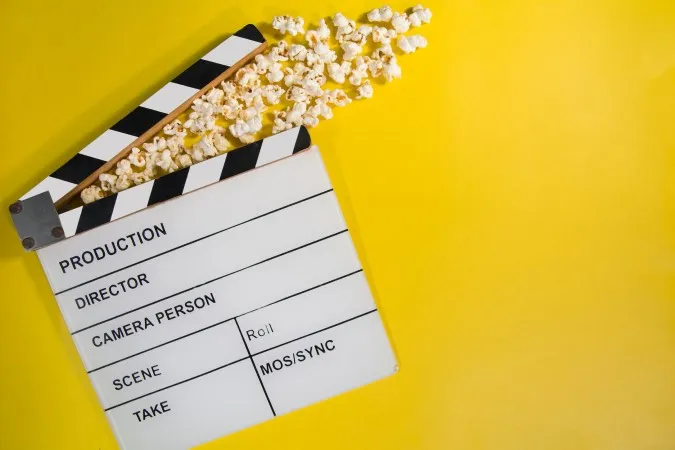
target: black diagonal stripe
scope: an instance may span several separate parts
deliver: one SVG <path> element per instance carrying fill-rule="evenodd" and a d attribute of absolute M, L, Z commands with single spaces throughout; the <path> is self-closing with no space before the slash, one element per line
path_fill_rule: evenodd
<path fill-rule="evenodd" d="M 221 180 L 228 178 L 246 171 L 255 168 L 262 144 L 262 140 L 252 143 L 240 148 L 228 152 L 225 161 L 221 174 L 220 179 Z"/>
<path fill-rule="evenodd" d="M 157 179 L 154 182 L 148 202 L 148 206 L 168 200 L 182 194 L 183 190 L 190 169 L 189 167 L 184 169 L 168 174 Z"/>
<path fill-rule="evenodd" d="M 228 66 L 206 60 L 200 59 L 176 77 L 173 81 L 175 83 L 197 89 L 201 89 L 229 68 Z"/>
<path fill-rule="evenodd" d="M 140 106 L 139 106 L 110 128 L 113 130 L 138 137 L 147 131 L 153 126 L 163 119 L 167 115 L 164 113 Z"/>
<path fill-rule="evenodd" d="M 71 159 L 50 175 L 51 177 L 76 184 L 78 184 L 104 164 L 105 161 L 82 154 L 78 153 Z"/>
<path fill-rule="evenodd" d="M 244 38 L 262 43 L 266 41 L 260 31 L 253 24 L 249 24 L 244 27 L 235 33 L 236 36 Z"/>
<path fill-rule="evenodd" d="M 107 223 L 110 221 L 114 208 L 117 196 L 117 193 L 84 206 L 81 213 L 76 230 L 76 234 L 86 231 Z"/>
<path fill-rule="evenodd" d="M 298 134 L 294 148 L 293 153 L 294 154 L 302 150 L 309 148 L 311 144 L 311 138 L 307 129 L 305 126 L 301 126 Z"/>

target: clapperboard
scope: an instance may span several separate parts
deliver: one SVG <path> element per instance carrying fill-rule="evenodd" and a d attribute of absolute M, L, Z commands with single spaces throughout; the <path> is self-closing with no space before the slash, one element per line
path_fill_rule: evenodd
<path fill-rule="evenodd" d="M 396 373 L 397 364 L 320 154 L 304 127 L 294 128 L 75 209 L 66 205 L 90 182 L 188 108 L 193 100 L 225 79 L 267 46 L 263 36 L 252 24 L 229 37 L 101 135 L 9 208 L 23 247 L 37 253 L 86 370 L 120 444 L 123 449 L 185 449 Z"/>

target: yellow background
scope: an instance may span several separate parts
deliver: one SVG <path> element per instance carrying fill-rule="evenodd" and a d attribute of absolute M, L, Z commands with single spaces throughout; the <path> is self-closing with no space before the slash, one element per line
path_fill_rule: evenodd
<path fill-rule="evenodd" d="M 515 450 L 532 449 L 674 449 L 675 434 L 675 2 L 640 0 L 496 1 L 432 0 L 433 22 L 421 29 L 430 47 L 401 59 L 404 77 L 386 86 L 377 84 L 373 100 L 351 104 L 313 131 L 358 240 L 402 369 L 396 376 L 208 444 L 203 449 L 425 449 Z M 339 10 L 353 17 L 379 4 L 368 1 L 270 1 L 228 2 L 224 0 L 45 1 L 5 0 L 0 7 L 2 163 L 0 167 L 0 192 L 3 208 L 226 34 L 249 22 L 259 23 L 281 13 L 300 14 L 310 22 Z M 23 253 L 6 212 L 0 218 L 0 449 L 116 449 L 116 443 L 62 320 L 35 255 Z M 396 0 L 395 8 L 413 6 Z"/>

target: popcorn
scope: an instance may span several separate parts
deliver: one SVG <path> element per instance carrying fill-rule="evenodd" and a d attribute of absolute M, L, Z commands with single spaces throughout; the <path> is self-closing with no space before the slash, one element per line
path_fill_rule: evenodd
<path fill-rule="evenodd" d="M 340 13 L 338 13 L 333 16 L 333 24 L 336 28 L 336 32 L 335 36 L 336 40 L 340 43 L 346 42 L 348 36 L 352 34 L 356 30 L 356 25 L 355 21 L 347 19 L 345 16 Z"/>
<path fill-rule="evenodd" d="M 372 33 L 371 33 L 373 41 L 377 43 L 389 44 L 391 40 L 397 36 L 397 32 L 394 30 L 375 26 L 377 27 L 373 27 Z"/>
<path fill-rule="evenodd" d="M 173 136 L 167 140 L 167 147 L 171 153 L 172 156 L 174 157 L 185 150 L 183 137 L 177 136 Z"/>
<path fill-rule="evenodd" d="M 285 93 L 284 89 L 277 85 L 267 85 L 262 88 L 262 94 L 268 104 L 274 105 L 280 103 L 280 97 Z"/>
<path fill-rule="evenodd" d="M 214 105 L 209 102 L 199 98 L 200 99 L 195 99 L 191 107 L 191 108 L 197 116 L 196 117 L 205 118 L 212 115 L 216 113 L 216 109 L 215 105 Z M 253 70 L 253 73 L 257 80 L 258 75 Z"/>
<path fill-rule="evenodd" d="M 221 83 L 221 87 L 224 93 L 225 97 L 229 100 L 233 99 L 234 97 L 237 93 L 237 86 L 231 81 L 224 81 L 222 82 Z M 262 67 L 258 64 L 256 64 L 258 68 Z M 257 57 L 262 55 L 256 55 L 256 60 L 257 62 Z"/>
<path fill-rule="evenodd" d="M 155 136 L 152 142 L 148 143 L 145 143 L 142 145 L 145 150 L 150 153 L 160 151 L 166 148 L 166 138 L 159 136 Z"/>
<path fill-rule="evenodd" d="M 351 63 L 346 61 L 341 64 L 333 63 L 328 64 L 328 74 L 331 79 L 337 83 L 342 84 L 345 82 L 345 78 L 351 71 Z"/>
<path fill-rule="evenodd" d="M 248 108 L 251 108 L 255 110 L 257 114 L 261 114 L 267 110 L 267 107 L 264 102 L 262 96 L 262 89 L 260 93 L 260 94 L 254 97 L 250 107 Z"/>
<path fill-rule="evenodd" d="M 211 136 L 213 144 L 218 152 L 218 153 L 222 153 L 226 151 L 230 146 L 230 144 L 223 134 L 219 133 L 213 133 Z"/>
<path fill-rule="evenodd" d="M 410 27 L 410 23 L 408 20 L 407 14 L 403 13 L 394 13 L 391 20 L 391 24 L 397 33 L 404 33 L 408 31 Z"/>
<path fill-rule="evenodd" d="M 193 162 L 200 162 L 204 160 L 204 156 L 202 151 L 200 147 L 192 146 L 191 148 L 187 150 L 190 157 Z"/>
<path fill-rule="evenodd" d="M 132 186 L 132 181 L 129 177 L 129 174 L 124 174 L 120 176 L 116 180 L 115 184 L 114 189 L 111 189 L 112 192 L 120 192 L 127 189 Z"/>
<path fill-rule="evenodd" d="M 416 27 L 421 25 L 423 23 L 430 23 L 432 14 L 430 9 L 421 7 L 423 5 L 417 5 L 412 8 L 412 13 L 408 17 L 411 24 Z"/>
<path fill-rule="evenodd" d="M 368 63 L 368 69 L 371 75 L 371 77 L 376 78 L 380 77 L 383 73 L 384 69 L 384 63 L 382 60 L 376 59 L 371 59 Z"/>
<path fill-rule="evenodd" d="M 133 147 L 130 154 L 128 157 L 128 159 L 133 166 L 141 168 L 145 166 L 145 155 L 141 153 L 140 149 L 136 147 Z"/>
<path fill-rule="evenodd" d="M 216 88 L 212 88 L 206 95 L 202 96 L 202 98 L 212 105 L 221 105 L 225 96 L 224 92 L 220 89 Z M 255 67 L 255 63 L 251 65 Z"/>
<path fill-rule="evenodd" d="M 256 98 L 262 94 L 262 89 L 259 87 L 248 87 L 239 91 L 239 100 L 243 100 L 245 106 L 249 106 L 253 103 Z"/>
<path fill-rule="evenodd" d="M 367 14 L 367 18 L 369 22 L 389 22 L 393 16 L 393 12 L 391 7 L 387 5 L 374 9 Z"/>
<path fill-rule="evenodd" d="M 419 48 L 425 48 L 427 45 L 427 41 L 424 37 L 419 35 L 404 36 L 402 35 L 398 37 L 397 42 L 398 47 L 406 54 L 413 53 Z"/>
<path fill-rule="evenodd" d="M 305 20 L 300 17 L 294 18 L 290 16 L 277 16 L 273 18 L 272 27 L 277 30 L 282 34 L 290 34 L 292 37 L 299 33 L 302 34 L 304 33 L 303 25 Z"/>
<path fill-rule="evenodd" d="M 255 107 L 251 106 L 241 111 L 239 115 L 238 116 L 241 120 L 246 121 L 251 119 L 259 115 L 258 111 Z"/>
<path fill-rule="evenodd" d="M 331 103 L 335 105 L 340 107 L 345 106 L 352 101 L 343 90 L 339 89 L 335 89 L 329 90 L 324 91 L 324 95 L 321 99 L 327 104 Z"/>
<path fill-rule="evenodd" d="M 326 119 L 330 119 L 334 116 L 332 110 L 328 104 L 322 99 L 317 99 L 314 105 L 308 109 L 308 114 L 314 117 L 322 116 Z"/>
<path fill-rule="evenodd" d="M 150 180 L 150 176 L 147 173 L 143 172 L 133 172 L 129 177 L 132 182 L 136 185 L 139 185 L 146 182 Z"/>
<path fill-rule="evenodd" d="M 397 63 L 396 57 L 392 57 L 389 62 L 384 64 L 383 69 L 383 74 L 387 81 L 392 81 L 393 78 L 401 78 L 401 69 Z"/>
<path fill-rule="evenodd" d="M 182 130 L 183 132 L 181 120 L 176 119 L 172 122 L 164 126 L 163 129 L 164 134 L 171 136 L 181 132 Z"/>
<path fill-rule="evenodd" d="M 112 190 L 117 179 L 116 175 L 109 174 L 107 173 L 103 173 L 99 175 L 99 179 L 102 191 L 106 192 Z"/>
<path fill-rule="evenodd" d="M 326 23 L 324 19 L 320 20 L 318 28 L 315 30 L 309 30 L 305 35 L 305 39 L 308 44 L 310 48 L 314 48 L 317 44 L 322 42 L 326 43 L 330 37 L 330 30 Z"/>
<path fill-rule="evenodd" d="M 280 41 L 278 44 L 272 47 L 269 54 L 267 56 L 271 62 L 286 61 L 288 60 L 288 54 L 289 48 L 288 44 L 284 41 Z"/>
<path fill-rule="evenodd" d="M 332 24 L 337 28 L 344 27 L 349 25 L 349 21 L 342 13 L 338 12 L 333 17 Z"/>
<path fill-rule="evenodd" d="M 238 115 L 242 109 L 242 105 L 238 101 L 234 99 L 228 99 L 221 109 L 221 113 L 226 119 L 230 120 L 234 120 Z"/>
<path fill-rule="evenodd" d="M 313 127 L 319 124 L 319 119 L 315 117 L 309 116 L 304 116 L 302 121 L 303 125 L 307 126 L 308 127 Z"/>
<path fill-rule="evenodd" d="M 248 64 L 239 70 L 235 73 L 235 81 L 238 85 L 243 86 L 256 86 L 260 84 L 259 78 L 258 69 L 255 64 Z M 194 104 L 192 109 L 195 109 Z M 197 103 L 197 101 L 194 102 Z"/>
<path fill-rule="evenodd" d="M 325 63 L 329 63 L 335 61 L 337 58 L 335 51 L 331 50 L 327 44 L 322 42 L 318 44 L 314 47 L 314 52 L 318 57 L 320 62 Z"/>
<path fill-rule="evenodd" d="M 273 27 L 283 35 L 304 35 L 306 44 L 292 43 L 282 40 L 238 70 L 230 80 L 221 82 L 193 102 L 185 120 L 176 119 L 163 127 L 162 132 L 140 146 L 133 148 L 127 157 L 119 161 L 114 169 L 100 176 L 98 183 L 83 190 L 81 194 L 83 202 L 89 203 L 109 195 L 226 152 L 231 146 L 227 132 L 244 144 L 251 143 L 262 129 L 262 116 L 268 108 L 272 109 L 273 122 L 271 132 L 275 134 L 299 125 L 314 127 L 323 119 L 332 119 L 334 106 L 345 106 L 353 101 L 343 89 L 325 89 L 328 79 L 341 85 L 348 83 L 354 86 L 354 99 L 367 99 L 373 96 L 374 90 L 369 77 L 383 77 L 388 81 L 401 77 L 401 69 L 392 48 L 394 38 L 401 52 L 408 54 L 427 46 L 427 40 L 420 35 L 404 36 L 409 29 L 430 22 L 432 11 L 417 4 L 407 13 L 396 13 L 387 5 L 367 13 L 368 24 L 358 25 L 339 12 L 330 19 L 336 30 L 332 30 L 323 18 L 315 29 L 304 31 L 304 21 L 301 17 L 278 16 L 273 19 Z M 378 47 L 369 55 L 362 55 L 369 36 Z M 341 48 L 340 61 L 329 43 L 332 35 Z M 188 132 L 194 134 L 197 142 L 186 149 L 185 140 Z M 274 106 L 282 103 L 282 96 L 293 104 L 283 109 Z"/>
<path fill-rule="evenodd" d="M 84 189 L 81 193 L 81 198 L 84 203 L 87 204 L 91 203 L 104 197 L 104 193 L 100 187 L 95 185 L 93 185 Z"/>
<path fill-rule="evenodd" d="M 285 68 L 286 74 L 284 78 L 284 82 L 287 87 L 294 85 L 300 85 L 305 75 L 310 69 L 302 63 L 298 61 L 293 68 Z"/>
<path fill-rule="evenodd" d="M 254 138 L 254 134 L 258 132 L 262 127 L 262 122 L 259 116 L 256 116 L 246 121 L 239 119 L 233 124 L 229 126 L 229 130 L 232 135 L 243 143 L 247 144 L 253 142 Z"/>
<path fill-rule="evenodd" d="M 266 77 L 271 83 L 275 83 L 281 81 L 284 77 L 284 72 L 282 71 L 282 67 L 280 63 L 273 63 L 270 67 Z"/>
<path fill-rule="evenodd" d="M 344 61 L 349 61 L 353 60 L 356 56 L 362 52 L 362 47 L 354 42 L 346 42 L 341 45 L 344 53 L 343 56 Z"/>
<path fill-rule="evenodd" d="M 211 135 L 204 135 L 198 142 L 194 144 L 193 149 L 201 152 L 205 158 L 216 156 L 217 152 L 218 153 L 212 141 Z"/>
<path fill-rule="evenodd" d="M 315 79 L 309 76 L 303 80 L 302 87 L 308 96 L 313 97 L 320 97 L 323 95 L 323 91 L 321 88 L 321 84 Z"/>
<path fill-rule="evenodd" d="M 158 167 L 159 167 L 164 171 L 170 173 L 178 169 L 178 167 L 175 163 L 171 157 L 171 154 L 169 150 L 165 150 L 159 155 L 159 159 L 156 163 Z"/>
<path fill-rule="evenodd" d="M 189 166 L 192 165 L 192 161 L 191 157 L 187 154 L 181 154 L 176 158 L 175 162 L 180 168 L 184 168 Z"/>
<path fill-rule="evenodd" d="M 371 85 L 369 80 L 366 80 L 362 85 L 357 88 L 357 99 L 372 98 L 373 94 L 373 90 L 372 85 Z"/>
<path fill-rule="evenodd" d="M 373 26 L 369 25 L 361 25 L 357 30 L 358 33 L 365 37 L 370 36 L 373 30 Z"/>
<path fill-rule="evenodd" d="M 199 114 L 193 113 L 189 115 L 189 119 L 184 124 L 192 133 L 199 134 L 209 130 L 212 130 L 215 126 L 216 117 L 211 116 L 203 117 L 199 117 Z"/>
<path fill-rule="evenodd" d="M 286 122 L 287 115 L 285 111 L 276 111 L 274 114 L 274 123 L 272 131 L 273 134 L 276 134 L 280 132 L 285 131 L 293 127 L 293 124 Z"/>
<path fill-rule="evenodd" d="M 305 102 L 308 98 L 307 91 L 306 93 L 305 89 L 299 86 L 294 86 L 286 92 L 286 99 L 291 101 L 298 102 Z"/>
<path fill-rule="evenodd" d="M 356 43 L 361 46 L 365 44 L 367 40 L 367 36 L 371 34 L 373 27 L 369 25 L 362 25 L 351 33 L 342 36 L 342 41 L 345 42 L 351 41 Z"/>
<path fill-rule="evenodd" d="M 308 50 L 304 45 L 294 44 L 289 47 L 289 52 L 288 52 L 290 60 L 295 61 L 304 61 L 306 58 Z"/>
<path fill-rule="evenodd" d="M 393 50 L 390 44 L 383 44 L 375 50 L 372 54 L 372 59 L 379 60 L 385 62 L 389 62 L 390 58 L 394 56 Z"/>
<path fill-rule="evenodd" d="M 126 174 L 127 175 L 133 172 L 133 170 L 131 166 L 131 162 L 127 159 L 123 159 L 117 162 L 115 173 L 116 175 L 121 176 Z"/>
<path fill-rule="evenodd" d="M 361 59 L 355 66 L 352 70 L 349 79 L 350 84 L 357 86 L 361 85 L 364 79 L 368 77 L 368 64 Z"/>
<path fill-rule="evenodd" d="M 325 19 L 321 19 L 317 28 L 317 35 L 321 41 L 325 42 L 326 41 L 330 38 L 330 30 L 325 21 Z"/>
<path fill-rule="evenodd" d="M 323 65 L 315 65 L 314 67 L 305 73 L 305 80 L 308 79 L 316 81 L 320 85 L 325 84 L 327 80 L 323 72 Z"/>
<path fill-rule="evenodd" d="M 303 117 L 307 110 L 307 103 L 303 102 L 296 102 L 286 114 L 286 122 L 291 123 L 297 126 L 301 125 L 303 121 Z"/>

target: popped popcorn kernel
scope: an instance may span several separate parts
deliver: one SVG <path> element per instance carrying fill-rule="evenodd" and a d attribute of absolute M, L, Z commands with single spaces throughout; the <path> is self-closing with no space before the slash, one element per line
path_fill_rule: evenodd
<path fill-rule="evenodd" d="M 410 23 L 406 13 L 399 13 L 395 12 L 391 20 L 391 24 L 394 29 L 397 33 L 404 33 L 408 31 L 410 27 Z"/>
<path fill-rule="evenodd" d="M 269 71 L 266 76 L 269 82 L 274 83 L 281 81 L 284 77 L 284 73 L 283 73 L 281 63 L 274 63 L 270 66 Z"/>
<path fill-rule="evenodd" d="M 326 90 L 322 98 L 325 103 L 329 104 L 331 103 L 335 105 L 340 107 L 345 106 L 352 101 L 345 92 L 341 89 L 337 88 L 332 90 Z"/>
<path fill-rule="evenodd" d="M 112 174 L 107 173 L 99 174 L 99 178 L 101 189 L 105 192 L 110 191 L 113 189 L 117 179 L 117 176 Z"/>
<path fill-rule="evenodd" d="M 407 36 L 402 35 L 398 37 L 397 42 L 398 47 L 406 54 L 413 53 L 419 48 L 425 48 L 427 45 L 427 40 L 423 36 L 419 35 L 415 35 Z"/>
<path fill-rule="evenodd" d="M 369 22 L 389 22 L 393 16 L 393 12 L 391 7 L 387 5 L 374 9 L 367 14 L 367 18 Z"/>
<path fill-rule="evenodd" d="M 374 42 L 379 43 L 385 44 L 389 44 L 391 40 L 397 36 L 396 30 L 395 30 L 377 26 L 373 28 L 371 35 Z"/>
<path fill-rule="evenodd" d="M 363 51 L 362 47 L 356 43 L 352 42 L 346 42 L 341 45 L 343 52 L 343 61 L 350 61 L 354 59 L 358 55 Z"/>
<path fill-rule="evenodd" d="M 371 83 L 367 79 L 364 83 L 357 88 L 357 99 L 365 99 L 372 98 L 373 94 L 373 89 Z"/>
<path fill-rule="evenodd" d="M 272 27 L 277 30 L 283 35 L 285 34 L 289 34 L 293 36 L 304 33 L 303 25 L 305 20 L 300 17 L 294 18 L 290 16 L 277 16 L 273 18 Z"/>
<path fill-rule="evenodd" d="M 306 58 L 308 50 L 305 46 L 298 44 L 292 44 L 289 49 L 289 57 L 291 61 L 304 61 Z"/>
<path fill-rule="evenodd" d="M 81 198 L 85 204 L 91 203 L 104 197 L 103 191 L 100 187 L 96 185 L 92 185 L 84 189 L 81 194 Z"/>
<path fill-rule="evenodd" d="M 128 158 L 131 164 L 136 167 L 141 168 L 145 166 L 145 154 L 140 152 L 142 151 L 138 147 L 134 147 L 131 152 Z"/>
<path fill-rule="evenodd" d="M 345 82 L 345 78 L 351 71 L 351 63 L 345 60 L 342 64 L 332 63 L 328 64 L 328 75 L 331 79 L 337 83 L 342 84 Z"/>
<path fill-rule="evenodd" d="M 184 168 L 188 167 L 192 164 L 192 160 L 188 154 L 182 154 L 177 157 L 175 161 L 176 165 L 180 167 L 180 168 Z"/>
<path fill-rule="evenodd" d="M 420 25 L 412 25 L 415 26 L 420 26 L 422 22 L 428 24 L 431 20 L 432 14 L 429 8 L 425 8 L 421 5 L 418 4 L 412 8 L 412 12 L 409 16 L 409 20 L 411 21 L 411 24 L 418 21 L 421 22 Z M 411 19 L 414 15 L 415 19 Z"/>

